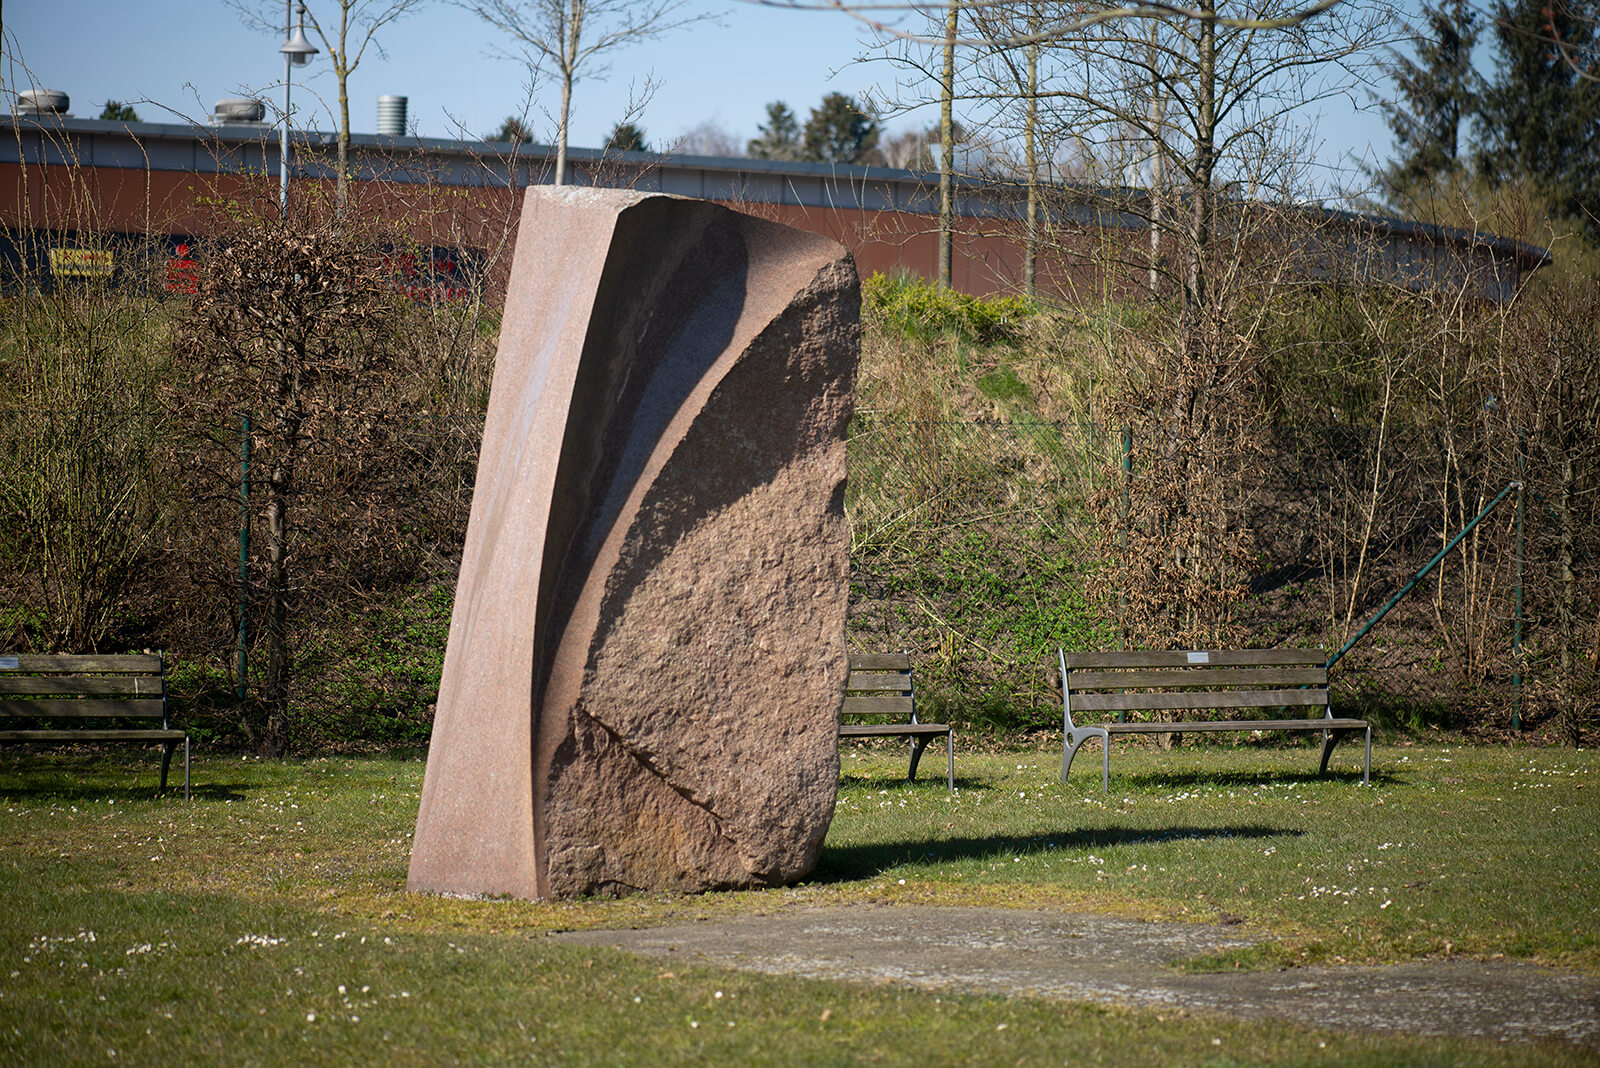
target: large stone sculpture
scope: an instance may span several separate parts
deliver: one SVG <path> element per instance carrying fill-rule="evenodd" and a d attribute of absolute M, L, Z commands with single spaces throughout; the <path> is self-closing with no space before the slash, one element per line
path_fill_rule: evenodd
<path fill-rule="evenodd" d="M 517 244 L 411 862 L 409 888 L 423 891 L 555 898 L 653 888 L 693 890 L 783 884 L 812 870 L 833 811 L 838 771 L 835 733 L 846 668 L 847 533 L 843 515 L 844 445 L 859 338 L 859 286 L 850 256 L 834 242 L 700 201 L 583 187 L 528 190 Z"/>

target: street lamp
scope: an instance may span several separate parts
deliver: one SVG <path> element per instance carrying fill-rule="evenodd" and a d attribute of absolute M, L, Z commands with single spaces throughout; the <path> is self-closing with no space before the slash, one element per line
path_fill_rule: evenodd
<path fill-rule="evenodd" d="M 303 3 L 297 4 L 298 24 L 291 29 L 288 0 L 286 0 L 285 40 L 279 50 L 285 58 L 284 101 L 280 149 L 280 213 L 287 217 L 290 147 L 290 99 L 292 66 L 305 66 L 319 50 L 309 42 L 304 33 L 304 26 L 306 9 Z"/>

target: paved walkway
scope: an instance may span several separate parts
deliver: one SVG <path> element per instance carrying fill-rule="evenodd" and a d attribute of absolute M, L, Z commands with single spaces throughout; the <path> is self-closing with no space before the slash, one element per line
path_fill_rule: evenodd
<path fill-rule="evenodd" d="M 1600 1050 L 1600 976 L 1552 970 L 1518 962 L 1428 961 L 1377 967 L 1309 967 L 1280 971 L 1187 975 L 1168 969 L 1167 963 L 1214 951 L 1249 946 L 1259 940 L 1220 926 L 1133 921 L 1097 915 L 998 909 L 874 906 L 808 910 L 638 931 L 582 931 L 555 935 L 558 940 L 757 972 L 868 982 L 888 981 L 921 988 L 1113 1003 L 1139 1008 L 1168 1008 L 1252 1018 L 1280 1018 L 1339 1029 L 1482 1037 L 1510 1041 L 1551 1039 Z"/>

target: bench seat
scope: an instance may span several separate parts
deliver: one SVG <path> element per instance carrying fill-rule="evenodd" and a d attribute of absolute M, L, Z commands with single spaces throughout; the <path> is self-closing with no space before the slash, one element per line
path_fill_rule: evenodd
<path fill-rule="evenodd" d="M 1252 730 L 1260 731 L 1351 730 L 1367 728 L 1367 721 L 1357 719 L 1333 718 L 1302 719 L 1283 720 L 1220 720 L 1143 722 L 1139 723 L 1113 722 L 1097 725 L 1111 734 L 1181 733 Z"/>
<path fill-rule="evenodd" d="M 1226 731 L 1321 731 L 1323 743 L 1319 774 L 1325 774 L 1335 744 L 1348 733 L 1364 732 L 1363 783 L 1370 783 L 1371 729 L 1366 720 L 1332 716 L 1326 663 L 1320 650 L 1151 651 L 1068 653 L 1058 650 L 1061 671 L 1064 735 L 1061 780 L 1065 785 L 1077 749 L 1092 738 L 1102 742 L 1102 790 L 1109 792 L 1110 738 L 1115 735 L 1196 733 Z M 1233 718 L 1132 721 L 1075 722 L 1086 712 L 1231 711 L 1304 707 L 1324 713 L 1300 718 Z"/>

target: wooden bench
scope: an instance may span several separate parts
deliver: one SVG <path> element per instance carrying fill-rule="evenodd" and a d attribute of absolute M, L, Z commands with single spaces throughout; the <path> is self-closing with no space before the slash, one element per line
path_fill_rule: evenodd
<path fill-rule="evenodd" d="M 947 786 L 954 790 L 953 755 L 953 728 L 948 724 L 920 722 L 916 714 L 913 678 L 909 656 L 904 652 L 896 654 L 852 654 L 849 659 L 849 673 L 839 729 L 840 738 L 880 736 L 909 738 L 911 746 L 908 780 L 914 781 L 923 750 L 935 738 L 944 736 L 947 757 Z M 846 722 L 847 718 L 888 717 L 890 722 Z"/>
<path fill-rule="evenodd" d="M 171 759 L 180 741 L 184 749 L 185 800 L 190 798 L 189 742 L 185 731 L 170 727 L 163 657 L 159 654 L 103 655 L 0 654 L 0 722 L 24 720 L 36 725 L 23 728 L 0 730 L 0 743 L 139 742 L 163 745 L 160 791 L 165 792 Z M 47 729 L 37 726 L 42 721 L 81 722 L 98 720 L 153 720 L 148 726 L 82 727 Z"/>
<path fill-rule="evenodd" d="M 1371 729 L 1366 720 L 1332 717 L 1325 655 L 1317 650 L 1060 652 L 1064 718 L 1062 781 L 1064 785 L 1077 750 L 1092 737 L 1101 740 L 1103 751 L 1102 788 L 1108 792 L 1110 740 L 1113 735 L 1237 731 L 1321 731 L 1323 738 L 1320 774 L 1325 774 L 1333 747 L 1345 734 L 1363 730 L 1366 741 L 1362 782 L 1370 783 Z M 1114 711 L 1261 709 L 1291 707 L 1321 709 L 1321 717 L 1278 719 L 1189 719 L 1178 721 L 1077 723 L 1075 717 Z"/>

